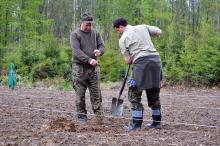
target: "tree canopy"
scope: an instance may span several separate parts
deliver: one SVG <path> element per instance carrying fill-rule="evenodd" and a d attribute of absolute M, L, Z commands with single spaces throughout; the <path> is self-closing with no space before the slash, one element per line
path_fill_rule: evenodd
<path fill-rule="evenodd" d="M 214 85 L 220 82 L 220 12 L 220 0 L 112 0 L 31 0 L 0 0 L 0 71 L 7 70 L 10 63 L 15 63 L 17 74 L 22 78 L 32 81 L 40 80 L 48 78 L 63 78 L 67 81 L 71 81 L 71 51 L 69 39 L 70 33 L 78 27 L 80 15 L 85 12 L 89 12 L 93 14 L 95 21 L 94 27 L 100 32 L 105 42 L 106 52 L 104 56 L 100 58 L 101 74 L 102 81 L 116 81 L 120 80 L 124 72 L 126 66 L 123 62 L 118 45 L 118 36 L 112 28 L 112 22 L 116 17 L 125 17 L 131 25 L 142 24 L 154 25 L 162 29 L 163 35 L 158 39 L 152 39 L 161 56 L 163 66 L 164 76 L 167 83 L 172 84 L 210 85 Z"/>

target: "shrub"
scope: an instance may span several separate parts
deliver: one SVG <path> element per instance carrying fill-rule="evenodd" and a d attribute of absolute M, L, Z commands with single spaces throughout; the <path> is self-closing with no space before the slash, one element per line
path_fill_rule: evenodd
<path fill-rule="evenodd" d="M 44 54 L 46 58 L 58 58 L 60 55 L 60 50 L 59 46 L 58 41 L 53 35 L 44 35 L 43 38 L 43 44 L 45 49 L 44 50 Z"/>
<path fill-rule="evenodd" d="M 21 56 L 23 64 L 27 66 L 31 67 L 35 64 L 38 63 L 44 59 L 44 57 L 41 52 L 40 52 L 35 48 L 25 48 L 21 50 Z"/>
<path fill-rule="evenodd" d="M 38 64 L 35 66 L 34 67 L 31 72 L 32 77 L 32 81 L 40 80 L 48 78 L 52 78 L 56 76 L 58 71 L 57 70 L 57 66 L 54 60 L 48 59 L 47 60 L 39 64 Z"/>

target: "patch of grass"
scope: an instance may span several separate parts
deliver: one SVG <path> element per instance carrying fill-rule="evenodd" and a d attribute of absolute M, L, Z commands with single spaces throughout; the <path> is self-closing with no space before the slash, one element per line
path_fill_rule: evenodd
<path fill-rule="evenodd" d="M 112 82 L 108 81 L 110 82 L 101 82 L 101 86 L 100 84 L 101 88 L 102 89 L 106 89 L 106 90 L 114 88 L 121 86 L 121 82 Z"/>

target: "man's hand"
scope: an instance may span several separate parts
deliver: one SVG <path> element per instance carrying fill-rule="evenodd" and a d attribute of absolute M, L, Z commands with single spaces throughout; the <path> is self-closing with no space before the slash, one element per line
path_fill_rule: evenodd
<path fill-rule="evenodd" d="M 148 26 L 150 25 L 147 26 L 149 31 L 151 35 L 151 36 L 160 37 L 161 33 L 162 33 L 161 29 L 158 29 L 160 28 L 153 26 Z"/>
<path fill-rule="evenodd" d="M 132 60 L 130 56 L 124 56 L 124 60 L 126 64 L 132 64 Z"/>
<path fill-rule="evenodd" d="M 95 67 L 97 64 L 98 66 L 98 61 L 94 59 L 93 59 L 89 62 L 90 64 L 91 65 Z"/>
<path fill-rule="evenodd" d="M 159 38 L 160 38 L 161 32 L 158 32 L 154 35 Z"/>
<path fill-rule="evenodd" d="M 95 55 L 97 57 L 101 55 L 101 51 L 97 49 L 96 48 L 93 52 Z"/>

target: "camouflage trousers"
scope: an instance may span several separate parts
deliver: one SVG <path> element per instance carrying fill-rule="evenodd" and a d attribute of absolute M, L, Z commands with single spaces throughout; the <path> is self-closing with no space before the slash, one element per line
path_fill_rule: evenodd
<path fill-rule="evenodd" d="M 132 110 L 140 110 L 144 111 L 144 108 L 142 103 L 141 102 L 142 91 L 140 92 L 138 92 L 138 90 L 136 86 L 134 87 L 129 87 L 128 94 L 128 99 L 131 104 L 132 108 Z M 155 109 L 160 109 L 161 107 L 159 94 L 160 92 L 160 88 L 150 88 L 152 89 L 147 89 L 145 90 L 147 95 L 148 105 L 148 106 L 154 110 Z"/>
<path fill-rule="evenodd" d="M 73 87 L 75 91 L 76 95 L 75 103 L 78 117 L 82 116 L 86 116 L 87 113 L 85 99 L 85 94 L 88 87 L 90 95 L 90 100 L 94 114 L 98 115 L 102 115 L 103 114 L 102 107 L 102 99 L 99 81 L 99 69 L 98 67 L 92 68 L 94 67 L 89 67 L 77 64 L 73 64 Z"/>

